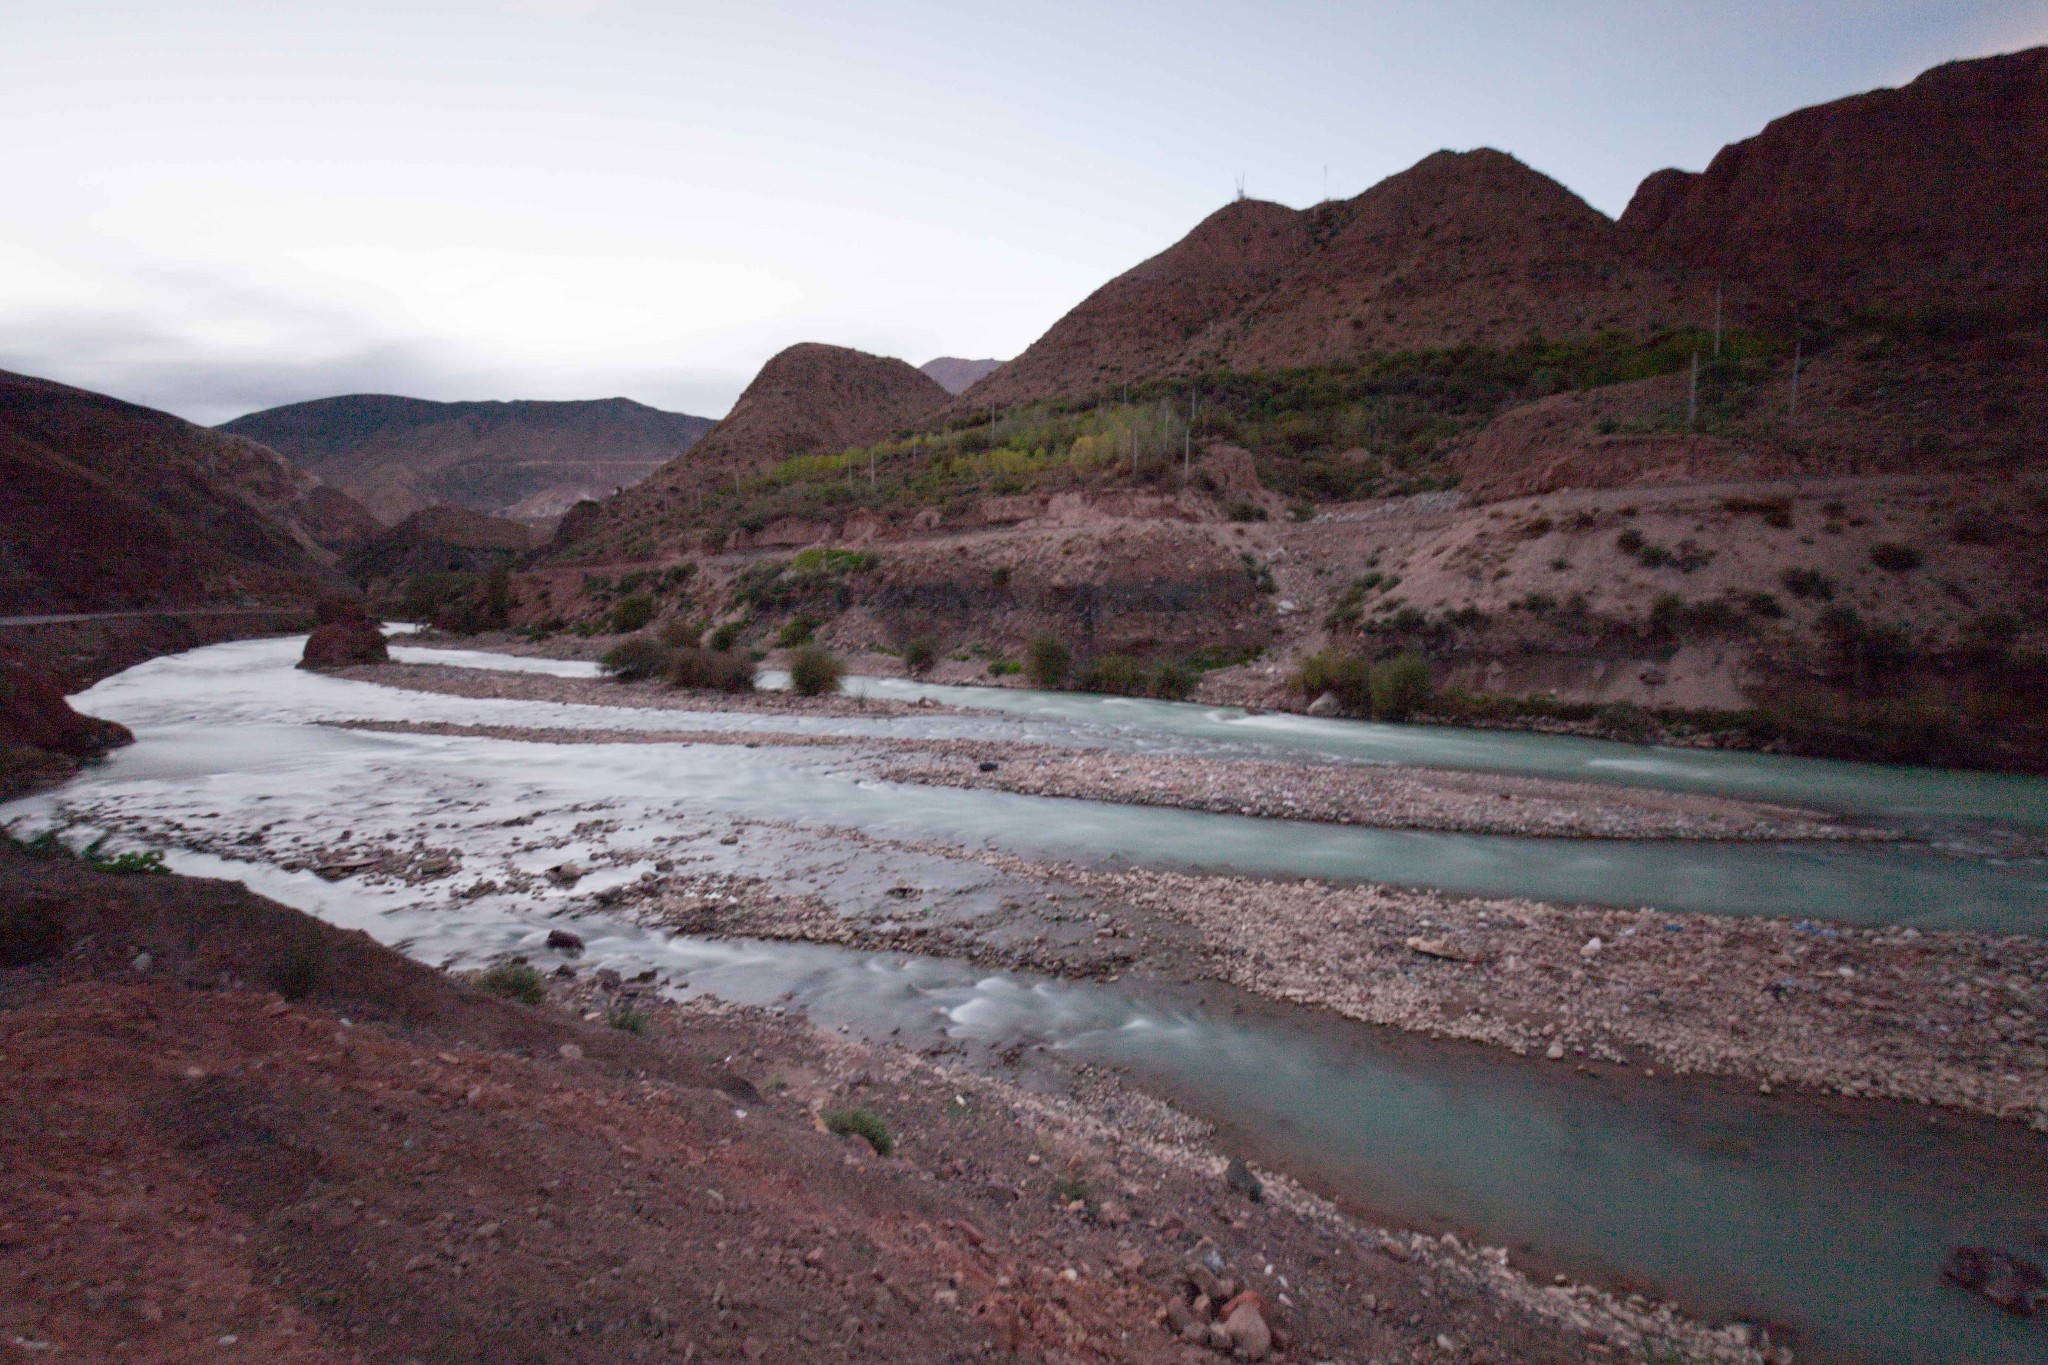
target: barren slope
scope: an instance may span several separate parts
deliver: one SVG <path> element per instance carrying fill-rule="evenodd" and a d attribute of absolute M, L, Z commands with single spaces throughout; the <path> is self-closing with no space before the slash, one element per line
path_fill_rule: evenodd
<path fill-rule="evenodd" d="M 538 520 L 558 516 L 581 497 L 601 497 L 637 483 L 694 444 L 714 424 L 708 419 L 656 409 L 621 398 L 579 402 L 439 402 L 383 395 L 351 395 L 288 405 L 240 417 L 220 429 L 267 443 L 315 473 L 349 490 L 389 525 L 431 504 L 446 503 L 472 510 Z"/>

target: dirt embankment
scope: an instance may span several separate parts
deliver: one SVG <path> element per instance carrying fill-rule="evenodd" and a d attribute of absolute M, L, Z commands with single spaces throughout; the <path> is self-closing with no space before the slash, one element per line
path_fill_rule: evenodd
<path fill-rule="evenodd" d="M 566 1360 L 933 1361 L 1016 1354 L 1052 1362 L 1221 1360 L 1177 1335 L 1167 1309 L 1188 1313 L 1187 1266 L 1212 1254 L 1217 1276 L 1256 1286 L 1288 1359 L 1432 1357 L 1447 1343 L 1465 1361 L 1691 1358 L 1757 1360 L 1737 1339 L 1586 1291 L 1538 1290 L 1491 1253 L 1358 1227 L 1280 1179 L 1253 1203 L 1188 1120 L 1098 1078 L 1082 1080 L 1086 1103 L 1051 1099 L 891 1049 L 832 1039 L 755 1011 L 662 1002 L 607 974 L 557 973 L 550 994 L 585 1015 L 504 1002 L 222 882 L 106 874 L 0 851 L 0 1061 L 10 1080 L 0 1098 L 0 1328 L 19 1349 L 75 1358 L 215 1359 L 225 1352 L 287 1362 Z M 895 1140 L 891 1154 L 821 1131 L 820 1111 L 841 1106 L 872 1113 Z M 640 1035 L 604 1026 L 630 1011 Z"/>

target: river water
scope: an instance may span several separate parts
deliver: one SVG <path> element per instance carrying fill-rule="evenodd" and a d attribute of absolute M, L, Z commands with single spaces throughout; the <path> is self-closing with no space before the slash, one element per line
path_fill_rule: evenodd
<path fill-rule="evenodd" d="M 657 745 L 554 745 L 338 730 L 317 722 L 348 718 L 596 728 L 793 728 L 852 733 L 964 735 L 1414 761 L 1758 795 L 1959 829 L 2040 821 L 2041 783 L 1902 770 L 1889 800 L 1880 768 L 1459 732 L 1285 721 L 1199 707 L 937 688 L 946 701 L 1001 702 L 1009 715 L 824 721 L 711 713 L 701 716 L 407 694 L 293 670 L 298 641 L 228 644 L 146 664 L 95 686 L 79 706 L 134 727 L 139 741 L 62 788 L 0 810 L 18 833 L 63 821 L 168 851 L 180 870 L 227 877 L 437 963 L 475 962 L 540 943 L 554 915 L 675 855 L 704 870 L 773 870 L 852 912 L 894 884 L 953 885 L 968 913 L 1008 890 L 985 867 L 833 835 L 830 827 L 1057 854 L 1365 878 L 1703 910 L 2040 930 L 2048 897 L 2039 863 L 1986 856 L 1959 834 L 1945 848 L 1796 849 L 1407 835 L 872 783 L 830 750 Z M 1419 1226 L 1454 1228 L 1600 1282 L 1654 1286 L 1696 1311 L 1793 1323 L 1811 1357 L 1893 1362 L 2048 1360 L 2048 1335 L 1937 1283 L 1945 1248 L 1966 1241 L 2021 1247 L 2048 1229 L 2048 1141 L 2035 1133 L 1896 1107 L 1766 1099 L 1696 1082 L 1605 1083 L 1481 1048 L 1442 1045 L 1272 1007 L 1225 1015 L 1187 993 L 1048 982 L 927 958 L 670 936 L 595 911 L 577 920 L 593 966 L 657 970 L 670 988 L 801 1009 L 828 1026 L 941 1035 L 975 1047 L 1034 1041 L 1080 1058 L 1124 1065 L 1225 1128 L 1235 1144 L 1351 1203 Z M 460 850 L 464 875 L 424 886 L 287 871 L 279 864 L 321 847 L 415 842 Z M 498 867 L 537 871 L 569 858 L 594 869 L 574 890 L 455 897 L 451 886 Z"/>

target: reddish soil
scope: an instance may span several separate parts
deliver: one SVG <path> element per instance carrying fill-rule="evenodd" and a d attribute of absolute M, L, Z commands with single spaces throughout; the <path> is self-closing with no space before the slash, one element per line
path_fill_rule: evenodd
<path fill-rule="evenodd" d="M 797 1021 L 704 1004 L 662 1004 L 605 975 L 553 977 L 553 999 L 578 1011 L 643 1010 L 644 1037 L 551 1008 L 511 1004 L 223 882 L 102 873 L 0 851 L 0 1124 L 0 1331 L 18 1347 L 62 1358 L 321 1362 L 575 1360 L 1202 1362 L 1222 1358 L 1161 1325 L 1191 1257 L 1216 1250 L 1228 1276 L 1257 1283 L 1296 1360 L 1433 1356 L 1447 1339 L 1463 1362 L 1639 1359 L 1683 1341 L 1703 1359 L 1754 1359 L 1671 1318 L 1584 1294 L 1535 1289 L 1492 1257 L 1412 1235 L 1385 1239 L 1269 1176 L 1263 1203 L 1228 1187 L 1220 1159 L 1189 1142 L 1199 1126 L 1099 1078 L 1085 1109 L 900 1051 L 819 1036 Z M 820 1130 L 819 1109 L 851 1103 L 882 1116 L 899 1144 L 891 1157 Z"/>

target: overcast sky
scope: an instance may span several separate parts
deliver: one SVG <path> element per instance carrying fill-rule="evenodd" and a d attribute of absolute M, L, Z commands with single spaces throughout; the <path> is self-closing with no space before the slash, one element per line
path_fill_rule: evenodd
<path fill-rule="evenodd" d="M 1298 206 L 1358 191 L 1439 148 L 1501 147 L 1617 215 L 1640 177 L 1666 164 L 1700 169 L 1719 146 L 1796 107 L 1903 80 L 1940 61 L 2048 42 L 2040 0 L 1721 0 L 1717 3 L 1424 0 L 1379 3 L 837 4 L 768 0 L 719 5 L 633 0 L 372 0 L 314 5 L 159 0 L 5 0 L 0 18 L 0 363 L 211 421 L 298 399 L 372 390 L 443 399 L 626 397 L 717 417 L 767 356 L 796 340 L 828 341 L 905 357 L 1013 355 L 1098 284 L 1170 244 L 1236 190 Z"/>

